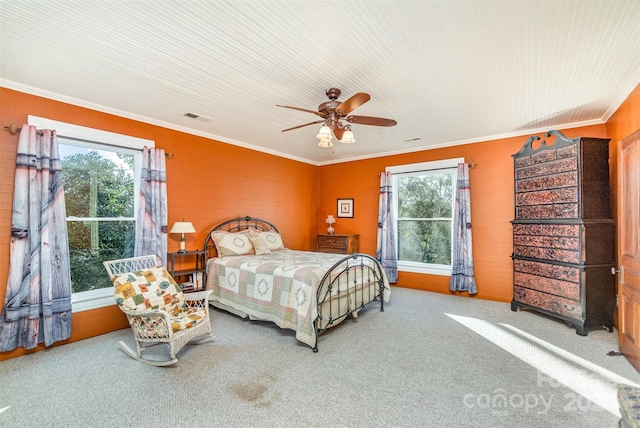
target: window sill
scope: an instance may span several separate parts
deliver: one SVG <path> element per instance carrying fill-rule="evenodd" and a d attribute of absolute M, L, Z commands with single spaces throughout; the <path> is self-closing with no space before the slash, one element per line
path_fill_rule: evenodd
<path fill-rule="evenodd" d="M 409 272 L 414 273 L 435 275 L 444 276 L 451 276 L 452 269 L 451 266 L 445 265 L 430 265 L 421 263 L 409 262 L 398 262 L 398 271 L 403 272 Z"/>
<path fill-rule="evenodd" d="M 114 288 L 112 287 L 82 292 L 72 294 L 72 313 L 80 312 L 115 305 L 114 294 Z"/>

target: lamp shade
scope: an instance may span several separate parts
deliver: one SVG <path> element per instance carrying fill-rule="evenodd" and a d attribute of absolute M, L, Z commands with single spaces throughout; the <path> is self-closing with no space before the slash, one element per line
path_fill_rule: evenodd
<path fill-rule="evenodd" d="M 187 222 L 181 221 L 183 222 L 175 222 L 172 227 L 170 231 L 170 233 L 195 233 L 196 231 L 192 223 L 191 222 Z"/>
<path fill-rule="evenodd" d="M 181 222 L 175 222 L 170 231 L 170 233 L 177 233 L 181 234 L 180 246 L 179 253 L 183 253 L 186 252 L 185 233 L 195 233 L 196 231 L 192 223 L 183 221 Z"/>
<path fill-rule="evenodd" d="M 320 139 L 321 140 L 327 139 L 328 137 L 329 141 L 332 137 L 331 133 L 332 133 L 331 129 L 328 125 L 323 125 L 320 129 L 319 133 L 316 137 Z"/>
<path fill-rule="evenodd" d="M 333 145 L 332 141 L 330 136 L 329 138 L 323 139 L 320 140 L 318 144 L 321 147 L 325 148 L 332 147 Z"/>
<path fill-rule="evenodd" d="M 355 143 L 355 139 L 352 131 L 348 128 L 344 131 L 341 141 L 340 139 L 341 144 L 342 143 L 348 144 L 353 143 Z"/>

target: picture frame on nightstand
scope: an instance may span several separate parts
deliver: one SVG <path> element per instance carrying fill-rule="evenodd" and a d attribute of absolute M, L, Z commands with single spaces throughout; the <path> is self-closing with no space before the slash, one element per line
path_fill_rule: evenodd
<path fill-rule="evenodd" d="M 342 198 L 337 200 L 337 217 L 342 218 L 354 218 L 354 198 Z"/>

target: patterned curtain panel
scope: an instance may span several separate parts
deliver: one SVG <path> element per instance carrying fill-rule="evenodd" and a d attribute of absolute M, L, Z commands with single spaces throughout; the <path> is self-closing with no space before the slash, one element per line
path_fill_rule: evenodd
<path fill-rule="evenodd" d="M 470 202 L 469 173 L 469 165 L 465 163 L 458 164 L 457 175 L 457 184 L 453 227 L 454 235 L 452 244 L 453 248 L 452 273 L 450 281 L 450 291 L 467 291 L 471 294 L 476 294 L 477 290 L 474 271 L 472 245 L 471 215 Z"/>
<path fill-rule="evenodd" d="M 59 156 L 56 132 L 51 130 L 37 131 L 34 126 L 23 125 L 19 137 L 16 166 L 12 219 L 12 233 L 10 245 L 10 262 L 4 306 L 0 318 L 0 351 L 5 352 L 21 347 L 31 349 L 44 342 L 46 346 L 71 337 L 71 281 L 65 206 L 61 162 Z"/>
<path fill-rule="evenodd" d="M 397 258 L 397 254 L 395 238 L 396 223 L 393 214 L 393 205 L 391 181 L 391 174 L 386 171 L 381 174 L 380 186 L 379 211 L 376 258 L 381 264 L 385 272 L 390 283 L 397 283 L 398 279 Z"/>
<path fill-rule="evenodd" d="M 163 149 L 143 147 L 143 160 L 141 173 L 140 196 L 138 211 L 138 219 L 136 226 L 135 256 L 155 254 L 159 263 L 166 267 L 168 220 L 165 153 Z"/>

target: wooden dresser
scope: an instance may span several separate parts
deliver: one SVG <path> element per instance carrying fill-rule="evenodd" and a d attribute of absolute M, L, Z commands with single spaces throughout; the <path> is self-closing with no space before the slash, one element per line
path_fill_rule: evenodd
<path fill-rule="evenodd" d="M 616 298 L 614 277 L 611 270 L 615 265 L 615 230 L 610 211 L 610 192 L 608 150 L 608 139 L 584 138 L 568 139 L 558 131 L 549 131 L 545 137 L 555 136 L 555 143 L 547 143 L 536 136 L 529 138 L 519 152 L 514 155 L 515 189 L 515 218 L 513 222 L 513 247 L 514 287 L 511 309 L 527 308 L 561 319 L 576 329 L 577 334 L 586 335 L 589 329 L 603 327 L 612 332 Z"/>
<path fill-rule="evenodd" d="M 359 251 L 359 234 L 335 234 L 331 235 L 325 234 L 320 234 L 317 238 L 317 251 L 320 252 L 330 253 L 349 254 L 355 253 Z"/>

